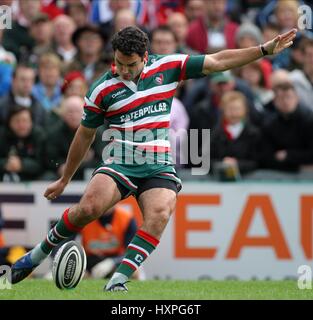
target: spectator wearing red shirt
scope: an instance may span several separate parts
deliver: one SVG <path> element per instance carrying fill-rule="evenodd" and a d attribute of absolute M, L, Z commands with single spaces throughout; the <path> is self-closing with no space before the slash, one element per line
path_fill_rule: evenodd
<path fill-rule="evenodd" d="M 187 45 L 193 49 L 201 53 L 211 53 L 225 48 L 231 49 L 235 48 L 235 40 L 234 35 L 238 27 L 238 24 L 229 20 L 226 15 L 226 0 L 206 0 L 205 3 L 206 12 L 207 14 L 191 23 L 189 28 L 189 32 L 187 38 Z"/>

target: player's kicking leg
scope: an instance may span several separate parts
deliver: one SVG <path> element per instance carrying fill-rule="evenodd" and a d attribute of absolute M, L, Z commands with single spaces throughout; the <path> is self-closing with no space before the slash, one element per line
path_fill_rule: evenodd
<path fill-rule="evenodd" d="M 48 233 L 45 239 L 29 252 L 21 258 L 15 262 L 11 269 L 12 275 L 12 284 L 18 283 L 28 276 L 35 268 L 43 262 L 45 258 L 49 255 L 53 248 L 57 246 L 63 240 L 77 233 L 86 225 L 100 216 L 106 211 L 117 203 L 121 198 L 121 194 L 115 182 L 110 176 L 103 174 L 96 174 L 91 180 L 79 203 L 71 208 L 66 210 L 58 222 Z"/>
<path fill-rule="evenodd" d="M 176 183 L 167 180 L 163 180 L 166 185 L 166 188 L 154 188 L 155 185 L 152 181 L 151 189 L 148 189 L 141 193 L 137 199 L 143 215 L 143 224 L 141 229 L 136 234 L 129 245 L 122 261 L 105 288 L 106 291 L 127 291 L 125 284 L 131 276 L 140 266 L 144 261 L 154 250 L 158 244 L 162 234 L 168 222 L 172 212 L 174 212 L 176 203 L 176 196 L 177 190 Z M 149 181 L 146 188 L 149 188 Z"/>

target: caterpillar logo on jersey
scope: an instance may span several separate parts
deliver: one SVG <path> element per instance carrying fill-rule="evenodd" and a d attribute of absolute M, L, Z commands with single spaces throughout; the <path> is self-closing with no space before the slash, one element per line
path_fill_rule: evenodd
<path fill-rule="evenodd" d="M 157 74 L 154 79 L 154 82 L 158 85 L 162 85 L 164 81 L 164 77 L 163 74 Z"/>

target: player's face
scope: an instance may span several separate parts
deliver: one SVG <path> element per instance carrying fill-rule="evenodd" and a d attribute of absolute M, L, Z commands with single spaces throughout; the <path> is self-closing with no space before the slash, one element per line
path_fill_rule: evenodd
<path fill-rule="evenodd" d="M 138 78 L 144 67 L 144 65 L 148 58 L 148 53 L 147 51 L 142 59 L 137 53 L 133 53 L 131 56 L 125 55 L 118 50 L 116 50 L 115 53 L 114 57 L 116 68 L 117 73 L 125 80 L 130 81 L 136 80 Z"/>

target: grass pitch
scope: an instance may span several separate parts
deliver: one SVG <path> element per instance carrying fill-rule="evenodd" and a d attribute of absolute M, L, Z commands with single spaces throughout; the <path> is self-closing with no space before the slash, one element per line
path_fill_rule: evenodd
<path fill-rule="evenodd" d="M 70 290 L 59 290 L 52 281 L 35 279 L 28 279 L 12 287 L 12 289 L 0 290 L 0 299 L 11 300 L 97 300 L 231 300 L 313 300 L 313 290 L 302 290 L 298 289 L 296 281 L 208 281 L 204 280 L 194 281 L 155 280 L 143 281 L 132 281 L 128 284 L 129 292 L 104 292 L 103 287 L 106 281 L 100 280 L 93 280 L 87 279 L 82 281 L 77 288 Z"/>

